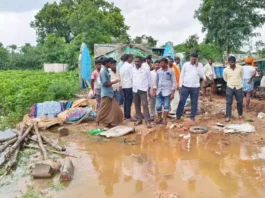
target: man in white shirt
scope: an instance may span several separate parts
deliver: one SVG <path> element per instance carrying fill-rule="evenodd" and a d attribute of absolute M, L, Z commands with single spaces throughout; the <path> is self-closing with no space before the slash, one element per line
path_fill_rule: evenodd
<path fill-rule="evenodd" d="M 117 61 L 113 59 L 112 58 L 111 67 L 109 70 L 111 81 L 121 80 L 119 78 L 119 76 L 117 70 Z M 118 84 L 114 84 L 112 85 L 114 93 L 114 97 L 117 101 L 120 104 L 118 105 L 122 105 L 120 103 L 120 90 L 119 92 L 120 83 L 116 83 Z"/>
<path fill-rule="evenodd" d="M 204 68 L 204 73 L 203 90 L 203 95 L 206 96 L 206 89 L 209 87 L 211 87 L 211 90 L 207 93 L 209 93 L 209 100 L 212 101 L 212 90 L 216 89 L 215 88 L 215 84 L 214 79 L 216 79 L 216 75 L 214 69 L 213 63 L 213 59 L 211 57 L 208 61 L 208 65 L 207 63 Z"/>
<path fill-rule="evenodd" d="M 252 92 L 254 88 L 254 83 L 253 79 L 254 79 L 256 75 L 256 71 L 253 63 L 254 63 L 254 59 L 252 58 L 247 58 L 245 61 L 246 65 L 243 66 L 243 91 L 246 95 L 246 110 L 249 111 L 250 105 L 250 101 Z"/>
<path fill-rule="evenodd" d="M 156 78 L 157 72 L 160 68 L 160 61 L 158 60 L 155 61 L 154 70 L 151 71 L 152 82 L 151 89 L 152 92 L 150 93 L 153 93 L 153 90 L 156 83 Z M 155 119 L 156 103 L 156 97 L 153 96 L 153 94 L 151 94 L 150 99 L 150 115 L 153 122 Z"/>
<path fill-rule="evenodd" d="M 132 71 L 133 87 L 133 95 L 135 107 L 137 121 L 135 124 L 135 126 L 142 124 L 142 120 L 141 105 L 142 103 L 144 113 L 144 117 L 146 122 L 147 128 L 151 128 L 151 120 L 149 112 L 148 103 L 148 95 L 150 95 L 150 87 L 152 83 L 152 79 L 151 74 L 149 69 L 147 68 L 142 67 L 143 58 L 139 56 L 138 56 L 136 57 L 135 58 L 135 66 Z"/>
<path fill-rule="evenodd" d="M 152 70 L 152 57 L 153 56 L 149 55 L 146 57 L 146 61 L 142 64 L 142 68 L 143 67 L 147 69 Z"/>
<path fill-rule="evenodd" d="M 133 89 L 132 91 L 133 83 L 132 75 L 133 65 L 132 66 L 133 59 L 133 55 L 129 54 L 126 54 L 124 57 L 124 63 L 119 72 L 120 78 L 120 88 L 122 88 L 124 95 L 124 118 L 132 121 L 136 121 L 131 117 L 131 107 L 133 99 Z"/>
<path fill-rule="evenodd" d="M 177 111 L 177 120 L 180 119 L 183 114 L 186 101 L 189 96 L 190 96 L 191 100 L 191 115 L 190 117 L 192 121 L 195 121 L 195 118 L 197 114 L 198 105 L 198 101 L 200 89 L 200 78 L 204 78 L 204 69 L 202 64 L 198 62 L 198 55 L 197 53 L 193 53 L 190 58 L 190 62 L 186 62 L 183 66 L 181 72 L 180 81 L 181 93 L 180 100 Z"/>

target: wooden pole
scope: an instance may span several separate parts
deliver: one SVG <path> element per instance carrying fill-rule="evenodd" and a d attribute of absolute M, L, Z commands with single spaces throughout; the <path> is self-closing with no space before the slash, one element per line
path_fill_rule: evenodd
<path fill-rule="evenodd" d="M 43 160 L 47 160 L 48 158 L 47 152 L 43 144 L 41 136 L 38 129 L 37 122 L 34 122 L 34 126 L 35 132 L 38 138 L 38 142 L 42 152 L 43 156 Z"/>
<path fill-rule="evenodd" d="M 20 144 L 26 137 L 30 132 L 33 126 L 33 124 L 30 124 L 28 128 L 23 135 L 19 138 L 17 140 L 13 146 L 11 147 L 6 156 L 9 156 L 7 157 L 11 156 L 12 153 L 18 148 Z"/>
<path fill-rule="evenodd" d="M 79 158 L 81 157 L 77 156 L 65 153 L 52 150 L 47 148 L 47 151 L 53 153 L 66 156 L 75 158 Z M 37 146 L 27 145 L 22 145 L 25 147 L 35 149 L 41 149 L 41 148 Z"/>
<path fill-rule="evenodd" d="M 62 147 L 58 145 L 54 142 L 43 135 L 41 135 L 42 139 L 48 144 L 55 149 L 59 151 L 65 151 L 66 150 L 65 147 Z"/>
<path fill-rule="evenodd" d="M 7 142 L 6 141 L 6 145 L 5 143 L 4 145 L 0 147 L 0 153 L 4 151 L 5 151 L 6 148 L 12 144 L 14 144 L 17 140 L 19 138 L 16 138 L 12 139 Z"/>

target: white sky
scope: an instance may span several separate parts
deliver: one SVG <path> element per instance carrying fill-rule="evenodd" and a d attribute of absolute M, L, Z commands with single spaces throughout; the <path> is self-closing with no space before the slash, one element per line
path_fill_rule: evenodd
<path fill-rule="evenodd" d="M 162 45 L 168 41 L 172 41 L 175 45 L 183 42 L 191 35 L 197 33 L 202 41 L 203 35 L 201 32 L 201 25 L 194 17 L 194 11 L 198 8 L 201 1 L 199 0 L 120 0 L 109 0 L 121 9 L 125 18 L 126 24 L 130 26 L 129 34 L 133 37 L 144 35 L 142 34 L 150 35 L 159 40 L 158 45 Z M 20 46 L 26 43 L 36 44 L 36 38 L 35 31 L 30 26 L 30 22 L 34 20 L 34 16 L 43 6 L 47 2 L 52 2 L 55 0 L 0 0 L 0 40 L 5 46 L 13 44 Z M 261 37 L 254 40 L 261 40 L 265 41 L 265 26 L 258 32 L 263 33 Z"/>

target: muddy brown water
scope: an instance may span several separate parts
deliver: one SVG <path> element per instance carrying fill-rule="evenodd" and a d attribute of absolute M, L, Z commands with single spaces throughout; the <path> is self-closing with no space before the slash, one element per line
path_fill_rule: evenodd
<path fill-rule="evenodd" d="M 233 143 L 221 149 L 218 145 L 219 137 L 215 137 L 205 144 L 203 136 L 197 135 L 186 136 L 180 135 L 168 135 L 162 130 L 149 134 L 144 137 L 138 136 L 136 139 L 136 145 L 128 145 L 117 139 L 108 141 L 104 141 L 104 139 L 89 139 L 86 134 L 79 138 L 83 141 L 77 145 L 73 144 L 70 147 L 70 152 L 80 155 L 80 159 L 73 159 L 75 167 L 75 175 L 73 180 L 61 191 L 51 193 L 56 197 L 72 198 L 73 197 L 93 197 L 132 198 L 167 197 L 174 195 L 181 197 L 194 197 L 199 198 L 216 197 L 265 197 L 265 147 L 253 146 L 238 142 Z M 34 183 L 43 189 L 48 187 L 42 179 Z"/>
<path fill-rule="evenodd" d="M 123 144 L 122 138 L 106 141 L 106 139 L 97 137 L 89 138 L 87 134 L 79 134 L 78 144 L 72 143 L 68 146 L 68 151 L 76 155 L 80 156 L 80 158 L 72 158 L 75 168 L 75 172 L 74 179 L 70 182 L 64 184 L 64 188 L 58 192 L 53 191 L 49 192 L 51 197 L 69 198 L 78 197 L 91 197 L 132 198 L 167 197 L 174 195 L 181 197 L 194 197 L 199 198 L 216 197 L 265 197 L 265 147 L 251 146 L 238 142 L 229 145 L 222 149 L 218 146 L 219 136 L 213 137 L 206 145 L 204 136 L 198 135 L 193 135 L 189 138 L 188 134 L 167 134 L 164 130 L 160 130 L 147 135 L 144 137 L 131 135 L 126 137 L 127 140 L 136 139 L 136 145 Z M 27 177 L 16 180 L 18 186 L 13 186 L 15 194 L 19 194 L 19 189 L 25 189 L 25 184 L 29 183 L 30 178 Z M 46 180 L 34 180 L 32 184 L 42 189 L 46 189 L 50 187 L 51 179 Z M 8 186 L 0 187 L 0 197 L 16 197 L 12 194 L 12 190 Z M 5 194 L 3 191 L 8 190 L 9 194 Z"/>

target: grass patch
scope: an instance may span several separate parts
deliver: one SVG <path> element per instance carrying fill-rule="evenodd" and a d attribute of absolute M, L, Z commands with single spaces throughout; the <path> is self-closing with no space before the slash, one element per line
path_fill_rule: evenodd
<path fill-rule="evenodd" d="M 46 73 L 42 71 L 32 71 L 9 70 L 5 71 L 0 71 L 0 77 L 1 81 L 0 88 L 0 127 L 3 128 L 13 126 L 16 122 L 20 121 L 34 103 L 38 103 L 47 101 L 51 101 L 66 100 L 72 98 L 74 94 L 79 91 L 78 82 L 78 72 L 74 71 L 70 72 L 54 73 Z"/>
<path fill-rule="evenodd" d="M 56 176 L 53 180 L 53 182 L 49 185 L 50 187 L 51 188 L 56 191 L 59 191 L 63 189 L 64 187 L 60 180 L 60 176 Z"/>
<path fill-rule="evenodd" d="M 69 146 L 69 142 L 67 141 L 60 141 L 59 140 L 58 145 L 62 147 Z"/>
<path fill-rule="evenodd" d="M 2 176 L 3 175 L 5 171 L 4 168 L 0 168 L 0 176 Z"/>
<path fill-rule="evenodd" d="M 37 188 L 30 185 L 28 185 L 27 188 L 27 190 L 25 194 L 23 194 L 21 198 L 42 198 L 41 192 L 37 189 L 35 189 Z"/>

